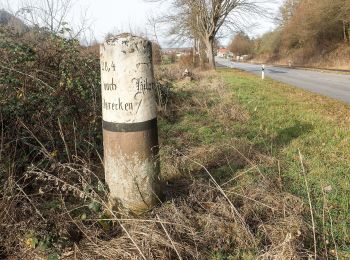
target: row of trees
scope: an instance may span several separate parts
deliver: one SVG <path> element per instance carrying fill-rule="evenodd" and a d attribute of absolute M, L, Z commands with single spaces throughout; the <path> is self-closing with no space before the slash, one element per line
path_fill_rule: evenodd
<path fill-rule="evenodd" d="M 248 16 L 256 14 L 262 15 L 262 5 L 265 1 L 237 0 L 171 0 L 171 2 L 173 13 L 169 15 L 165 15 L 161 20 L 171 25 L 170 34 L 175 36 L 179 40 L 193 40 L 195 53 L 200 55 L 201 52 L 205 52 L 210 68 L 215 68 L 214 53 L 214 46 L 215 42 L 219 36 L 228 31 L 235 31 L 248 23 Z M 163 0 L 145 0 L 151 2 L 158 2 Z"/>
<path fill-rule="evenodd" d="M 350 44 L 350 0 L 285 0 L 276 19 L 278 26 L 274 31 L 267 33 L 261 37 L 256 39 L 250 39 L 245 33 L 240 33 L 235 36 L 230 44 L 230 48 L 234 53 L 241 54 L 263 55 L 275 59 L 290 56 L 298 56 L 300 62 L 320 53 L 334 49 L 340 44 L 344 42 Z"/>

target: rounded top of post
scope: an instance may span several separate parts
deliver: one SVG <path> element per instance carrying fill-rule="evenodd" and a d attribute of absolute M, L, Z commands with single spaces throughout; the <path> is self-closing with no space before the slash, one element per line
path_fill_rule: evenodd
<path fill-rule="evenodd" d="M 129 39 L 129 40 L 132 39 L 144 39 L 144 38 L 134 35 L 130 33 L 122 33 L 118 35 L 111 36 L 107 39 L 106 40 L 107 43 L 109 43 L 117 41 L 120 39 L 126 40 Z"/>
<path fill-rule="evenodd" d="M 105 45 L 112 46 L 117 46 L 129 49 L 129 50 L 133 50 L 134 48 L 139 51 L 140 46 L 141 47 L 146 48 L 146 46 L 150 45 L 152 43 L 150 41 L 142 37 L 133 35 L 129 33 L 123 33 L 109 38 L 105 41 Z"/>

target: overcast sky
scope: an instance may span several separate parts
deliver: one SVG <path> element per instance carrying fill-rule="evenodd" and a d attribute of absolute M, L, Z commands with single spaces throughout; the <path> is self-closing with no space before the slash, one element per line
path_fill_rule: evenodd
<path fill-rule="evenodd" d="M 102 41 L 105 35 L 110 32 L 115 33 L 123 32 L 132 30 L 133 32 L 138 34 L 147 32 L 149 38 L 153 38 L 153 33 L 151 29 L 147 27 L 147 19 L 151 16 L 158 16 L 169 11 L 169 5 L 156 3 L 147 3 L 142 0 L 75 0 L 71 10 L 72 18 L 76 22 L 68 21 L 75 24 L 80 18 L 83 12 L 87 11 L 87 15 L 92 32 L 87 34 L 87 38 L 91 39 L 93 37 L 100 41 Z M 266 19 L 261 19 L 256 21 L 258 26 L 251 27 L 247 33 L 251 36 L 257 36 L 274 28 L 274 22 Z M 17 9 L 21 0 L 0 0 L 0 3 L 4 6 L 10 5 L 13 11 Z M 166 35 L 164 28 L 159 34 L 160 42 L 163 47 L 169 47 L 171 43 Z M 276 12 L 283 1 L 284 0 L 274 0 L 266 2 L 276 2 L 268 4 L 269 7 Z M 222 44 L 227 44 L 229 37 L 221 39 Z M 43 0 L 30 0 L 34 2 Z"/>

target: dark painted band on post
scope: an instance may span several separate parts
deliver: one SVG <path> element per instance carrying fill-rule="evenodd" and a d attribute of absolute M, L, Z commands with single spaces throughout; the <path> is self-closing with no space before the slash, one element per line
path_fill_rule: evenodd
<path fill-rule="evenodd" d="M 103 125 L 103 129 L 112 132 L 136 132 L 149 130 L 158 128 L 157 127 L 157 118 L 148 121 L 135 123 L 119 123 L 107 122 L 103 120 L 102 125 Z"/>

